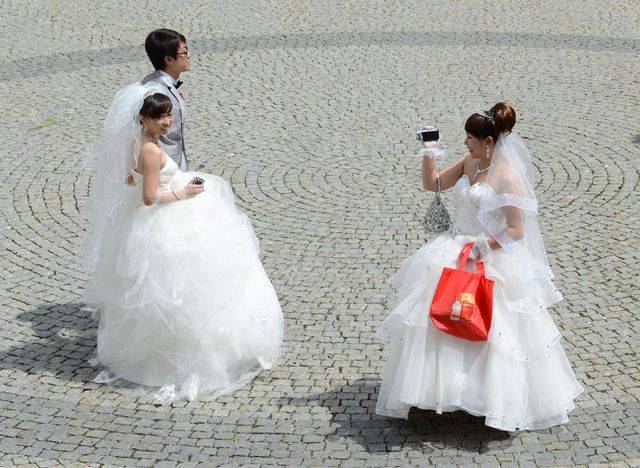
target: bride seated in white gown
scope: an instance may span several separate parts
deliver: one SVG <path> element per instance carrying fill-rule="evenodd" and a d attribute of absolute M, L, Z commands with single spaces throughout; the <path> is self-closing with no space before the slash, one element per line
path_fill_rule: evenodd
<path fill-rule="evenodd" d="M 429 149 L 423 158 L 423 185 L 426 190 L 436 190 L 439 176 L 442 189 L 454 188 L 457 207 L 455 220 L 450 230 L 436 237 L 404 261 L 393 281 L 400 289 L 396 306 L 378 330 L 378 336 L 390 340 L 390 351 L 376 407 L 377 414 L 407 419 L 411 406 L 439 412 L 461 410 L 484 417 L 486 425 L 508 431 L 545 428 L 567 422 L 569 413 L 574 407 L 573 400 L 582 392 L 560 343 L 560 335 L 547 308 L 563 298 L 552 283 L 553 275 L 548 263 L 537 220 L 537 200 L 533 191 L 531 161 L 523 140 L 511 130 L 515 123 L 515 112 L 507 103 L 498 103 L 487 113 L 471 115 L 465 125 L 468 153 L 438 174 Z M 429 317 L 431 303 L 444 266 L 455 269 L 462 247 L 469 242 L 476 242 L 473 255 L 481 256 L 486 266 L 486 276 L 493 281 L 493 320 L 487 341 L 469 341 L 446 334 L 434 326 Z"/>
<path fill-rule="evenodd" d="M 183 173 L 158 145 L 158 137 L 169 130 L 172 118 L 170 100 L 152 86 L 134 84 L 123 89 L 116 95 L 107 116 L 102 137 L 90 151 L 96 170 L 90 198 L 91 231 L 85 244 L 85 255 L 90 274 L 86 293 L 88 302 L 97 305 L 100 318 L 97 341 L 97 360 L 105 369 L 97 378 L 101 383 L 121 379 L 161 389 L 156 393 L 156 400 L 194 399 L 199 395 L 210 397 L 230 392 L 246 384 L 262 370 L 271 368 L 280 355 L 283 329 L 282 312 L 275 292 L 259 260 L 258 244 L 249 219 L 236 208 L 233 194 L 227 182 L 216 176 L 193 172 Z"/>

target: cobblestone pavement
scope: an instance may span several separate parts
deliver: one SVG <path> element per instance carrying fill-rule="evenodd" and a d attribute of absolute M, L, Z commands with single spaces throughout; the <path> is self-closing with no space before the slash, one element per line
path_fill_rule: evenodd
<path fill-rule="evenodd" d="M 423 2 L 279 0 L 181 1 L 1 0 L 0 5 L 0 81 L 4 89 L 0 181 L 0 305 L 0 464 L 5 465 L 261 465 L 372 466 L 477 464 L 515 466 L 593 464 L 640 465 L 640 331 L 638 316 L 640 110 L 640 3 L 633 1 L 530 2 L 486 0 Z M 232 185 L 241 208 L 250 215 L 261 242 L 264 264 L 281 298 L 286 322 L 285 350 L 281 364 L 241 390 L 216 400 L 153 406 L 149 392 L 91 383 L 97 371 L 87 363 L 94 351 L 97 324 L 82 301 L 85 276 L 75 256 L 87 225 L 83 212 L 91 174 L 82 165 L 83 151 L 98 135 L 108 104 L 117 89 L 145 75 L 150 68 L 142 47 L 147 32 L 162 25 L 183 31 L 195 53 L 193 69 L 185 78 L 189 110 L 188 148 L 193 166 L 225 177 Z M 408 422 L 373 415 L 386 348 L 373 335 L 395 298 L 388 280 L 403 260 L 426 240 L 418 220 L 431 197 L 421 191 L 412 132 L 419 122 L 437 124 L 445 136 L 450 156 L 462 153 L 463 120 L 478 108 L 503 99 L 511 101 L 519 113 L 518 128 L 534 156 L 543 227 L 550 258 L 566 300 L 552 310 L 577 376 L 586 388 L 568 424 L 548 430 L 504 434 L 484 427 L 481 419 L 458 413 L 441 415 L 415 410 Z"/>

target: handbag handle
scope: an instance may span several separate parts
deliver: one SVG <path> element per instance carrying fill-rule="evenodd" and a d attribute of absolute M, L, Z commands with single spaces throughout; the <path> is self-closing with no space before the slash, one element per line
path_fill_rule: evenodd
<path fill-rule="evenodd" d="M 472 249 L 475 242 L 469 242 L 464 245 L 460 253 L 460 258 L 458 266 L 458 270 L 465 270 L 465 266 Z M 482 274 L 484 277 L 484 263 L 480 257 L 476 261 L 476 272 Z"/>

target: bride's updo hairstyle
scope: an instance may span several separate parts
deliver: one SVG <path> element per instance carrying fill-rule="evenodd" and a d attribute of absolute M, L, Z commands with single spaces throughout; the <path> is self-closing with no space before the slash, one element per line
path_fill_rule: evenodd
<path fill-rule="evenodd" d="M 505 102 L 498 102 L 486 113 L 475 113 L 468 118 L 465 124 L 465 131 L 477 138 L 484 139 L 491 137 L 495 143 L 499 137 L 503 132 L 510 133 L 516 122 L 516 112 L 510 105 Z"/>
<path fill-rule="evenodd" d="M 157 119 L 171 112 L 172 108 L 172 104 L 170 98 L 161 93 L 155 93 L 145 98 L 140 111 L 140 115 L 152 119 Z"/>

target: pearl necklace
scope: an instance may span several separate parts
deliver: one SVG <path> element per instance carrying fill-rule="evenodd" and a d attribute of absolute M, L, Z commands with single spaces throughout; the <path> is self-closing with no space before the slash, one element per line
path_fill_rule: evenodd
<path fill-rule="evenodd" d="M 472 184 L 473 183 L 477 180 L 478 176 L 482 174 L 487 172 L 490 169 L 491 165 L 491 164 L 485 168 L 484 169 L 480 169 L 481 162 L 478 162 L 477 168 L 474 176 L 472 180 Z"/>

